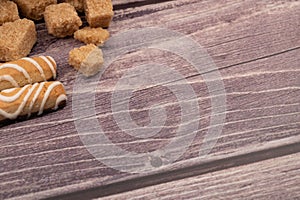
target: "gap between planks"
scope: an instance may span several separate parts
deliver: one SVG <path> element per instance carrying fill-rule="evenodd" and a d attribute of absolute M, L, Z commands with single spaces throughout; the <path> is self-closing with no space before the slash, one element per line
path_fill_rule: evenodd
<path fill-rule="evenodd" d="M 114 6 L 114 10 L 124 10 L 124 9 L 140 7 L 153 4 L 157 4 L 166 2 L 171 1 L 175 1 L 173 0 L 130 0 L 126 1 L 122 0 L 117 0 L 113 1 Z"/>
<path fill-rule="evenodd" d="M 199 199 L 203 200 L 218 199 L 247 199 L 251 200 L 256 199 L 299 199 L 300 195 L 299 184 L 300 186 L 300 153 L 296 153 L 281 157 L 266 160 L 241 166 L 231 168 L 206 174 L 196 176 L 139 189 L 105 197 L 99 199 L 106 200 L 121 200 L 125 199 L 138 200 L 136 199 L 150 200 L 158 198 L 162 200 L 171 199 Z"/>
<path fill-rule="evenodd" d="M 288 155 L 295 154 L 300 152 L 300 137 L 297 139 L 292 141 L 299 141 L 294 143 L 284 140 L 275 144 L 265 146 L 257 147 L 257 151 L 247 152 L 241 152 L 238 154 L 230 157 L 218 159 L 218 158 L 209 159 L 206 161 L 198 161 L 198 164 L 194 164 L 187 166 L 181 163 L 177 168 L 175 166 L 173 170 L 166 170 L 157 174 L 152 174 L 140 177 L 118 181 L 102 186 L 96 187 L 92 187 L 86 190 L 76 190 L 76 192 L 65 193 L 57 195 L 56 189 L 49 191 L 45 191 L 18 197 L 14 199 L 30 199 L 36 196 L 43 199 L 50 200 L 63 199 L 81 200 L 83 196 L 87 199 L 92 199 L 114 195 L 121 193 L 156 185 L 201 175 L 232 168 L 250 164 L 266 160 L 283 157 Z M 65 191 L 71 191 L 73 186 L 69 188 L 65 188 Z M 277 144 L 285 144 L 281 146 Z M 180 168 L 181 165 L 185 167 Z M 197 159 L 195 159 L 197 163 Z"/>

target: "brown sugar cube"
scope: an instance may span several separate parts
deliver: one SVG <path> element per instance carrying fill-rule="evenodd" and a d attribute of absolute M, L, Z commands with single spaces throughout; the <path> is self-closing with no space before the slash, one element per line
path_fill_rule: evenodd
<path fill-rule="evenodd" d="M 16 4 L 13 2 L 4 0 L 0 0 L 0 26 L 4 24 L 6 22 L 12 22 L 19 19 L 18 9 Z"/>
<path fill-rule="evenodd" d="M 69 52 L 69 64 L 84 75 L 84 76 L 89 77 L 94 75 L 98 73 L 100 70 L 103 64 L 103 55 L 101 49 L 96 46 L 93 44 L 88 44 L 88 45 L 77 48 L 74 49 Z"/>
<path fill-rule="evenodd" d="M 69 3 L 73 6 L 74 6 L 77 11 L 79 12 L 83 12 L 84 11 L 84 7 L 83 0 L 65 0 L 65 2 Z"/>
<path fill-rule="evenodd" d="M 100 27 L 98 28 L 94 28 L 86 27 L 84 28 L 79 30 L 74 33 L 74 38 L 86 44 L 91 44 L 100 45 L 104 43 L 109 37 L 110 35 L 108 31 Z"/>
<path fill-rule="evenodd" d="M 0 61 L 10 61 L 19 59 L 28 55 L 33 47 L 37 40 L 37 34 L 34 23 L 33 21 L 26 19 L 20 19 L 13 22 L 9 22 L 5 23 L 1 26 L 0 27 Z"/>
<path fill-rule="evenodd" d="M 25 16 L 27 18 L 34 20 L 40 20 L 43 18 L 43 14 L 45 10 L 46 7 L 52 4 L 57 4 L 57 0 L 14 0 L 12 1 L 16 2 L 19 8 L 21 14 Z"/>
<path fill-rule="evenodd" d="M 75 31 L 77 31 L 82 24 L 82 22 L 73 6 L 67 3 L 60 3 L 62 4 L 51 5 L 47 7 L 44 13 L 45 22 L 48 30 L 48 33 L 53 35 L 59 38 L 62 38 L 68 36 L 72 36 Z"/>
<path fill-rule="evenodd" d="M 108 27 L 112 19 L 114 14 L 113 12 L 113 8 L 111 0 L 85 0 L 84 3 L 84 7 L 87 21 L 91 27 L 101 27 L 105 28 Z"/>

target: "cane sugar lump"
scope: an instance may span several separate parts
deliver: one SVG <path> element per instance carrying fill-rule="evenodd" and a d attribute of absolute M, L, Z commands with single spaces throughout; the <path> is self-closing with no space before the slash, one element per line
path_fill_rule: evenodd
<path fill-rule="evenodd" d="M 94 75 L 98 73 L 100 70 L 103 64 L 103 55 L 101 49 L 96 46 L 97 45 L 92 44 L 88 44 L 79 48 L 72 49 L 69 53 L 69 64 L 84 75 L 84 76 L 89 77 Z"/>
<path fill-rule="evenodd" d="M 6 62 L 16 60 L 27 56 L 30 52 L 37 40 L 37 33 L 36 31 L 34 22 L 30 20 L 26 19 L 20 19 L 13 22 L 9 22 L 5 23 L 1 26 L 0 27 L 0 61 L 2 61 Z"/>

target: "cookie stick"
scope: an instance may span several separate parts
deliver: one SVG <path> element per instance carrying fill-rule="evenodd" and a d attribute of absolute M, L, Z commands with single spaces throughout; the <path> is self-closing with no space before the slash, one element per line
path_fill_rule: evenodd
<path fill-rule="evenodd" d="M 25 116 L 29 117 L 33 114 L 41 115 L 45 111 L 55 110 L 64 105 L 65 105 L 67 98 L 65 90 L 63 84 L 57 81 L 52 82 L 48 82 L 36 83 L 32 85 L 27 85 L 22 88 L 15 88 L 4 90 L 0 92 L 0 122 L 6 120 L 13 120 Z"/>
<path fill-rule="evenodd" d="M 21 87 L 25 85 L 54 79 L 56 78 L 56 63 L 52 57 L 48 56 L 41 56 L 39 57 L 28 58 L 28 57 L 20 59 L 16 61 L 5 63 L 0 65 L 0 91 L 6 89 L 16 87 Z"/>

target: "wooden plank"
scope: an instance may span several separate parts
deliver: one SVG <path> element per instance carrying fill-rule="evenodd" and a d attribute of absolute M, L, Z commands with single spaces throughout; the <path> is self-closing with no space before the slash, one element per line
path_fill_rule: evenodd
<path fill-rule="evenodd" d="M 244 152 L 244 154 L 221 159 L 210 160 L 210 161 L 201 163 L 197 165 L 188 166 L 181 163 L 183 168 L 171 168 L 161 173 L 157 174 L 148 175 L 127 180 L 117 182 L 105 185 L 98 187 L 91 188 L 87 190 L 79 191 L 72 193 L 64 195 L 56 196 L 53 198 L 46 198 L 49 199 L 80 199 L 84 196 L 89 199 L 94 199 L 100 197 L 105 197 L 111 195 L 134 190 L 160 184 L 165 183 L 176 180 L 182 180 L 187 178 L 210 173 L 234 167 L 242 166 L 248 164 L 263 161 L 267 159 L 279 157 L 299 152 L 300 147 L 298 142 L 297 144 L 293 144 L 274 148 L 270 146 L 264 150 L 259 150 L 259 148 L 257 152 L 248 153 L 248 154 Z"/>
<path fill-rule="evenodd" d="M 219 171 L 175 181 L 123 193 L 106 197 L 101 199 L 105 200 L 130 199 L 175 199 L 224 199 L 222 198 L 231 199 L 298 199 L 300 196 L 300 157 L 300 153 L 295 154 L 263 161 Z"/>
<path fill-rule="evenodd" d="M 159 24 L 188 35 L 205 47 L 216 63 L 223 77 L 227 95 L 227 116 L 223 134 L 207 159 L 229 158 L 236 154 L 243 155 L 246 151 L 255 152 L 260 146 L 270 144 L 278 146 L 300 141 L 299 136 L 299 51 L 299 2 L 294 1 L 278 3 L 277 1 L 176 1 L 118 11 L 110 29 L 113 35 L 126 29 L 151 26 Z M 0 131 L 0 163 L 1 197 L 14 197 L 24 195 L 42 196 L 46 197 L 105 185 L 143 175 L 131 175 L 113 170 L 95 159 L 85 148 L 76 131 L 72 114 L 71 101 L 73 85 L 76 74 L 74 70 L 67 65 L 68 50 L 81 44 L 70 38 L 59 40 L 47 35 L 44 24 L 38 24 L 39 39 L 32 55 L 43 53 L 54 57 L 59 65 L 59 80 L 65 83 L 69 98 L 68 106 L 63 110 L 38 118 L 5 126 Z M 124 136 L 112 122 L 109 105 L 111 92 L 118 78 L 131 66 L 146 63 L 154 59 L 183 73 L 198 95 L 194 100 L 199 102 L 201 112 L 198 119 L 201 124 L 201 128 L 191 147 L 178 163 L 183 167 L 204 161 L 195 160 L 205 134 L 209 126 L 210 102 L 206 88 L 200 74 L 195 73 L 185 61 L 169 53 L 152 50 L 133 53 L 127 55 L 113 64 L 99 84 L 96 108 L 99 120 L 106 127 L 111 140 L 125 148 L 134 151 L 152 150 L 166 143 L 176 128 L 177 107 L 171 107 L 170 114 L 174 114 L 174 119 L 170 125 L 172 129 L 158 137 L 149 139 L 144 145 L 130 137 Z M 160 88 L 155 91 L 149 89 L 135 94 L 132 109 L 148 109 L 149 105 L 139 104 L 150 97 L 154 103 L 158 102 L 161 106 L 168 105 L 172 98 L 171 94 Z M 137 122 L 143 124 L 149 119 L 142 111 L 133 115 Z M 172 168 L 172 164 L 166 168 Z"/>

